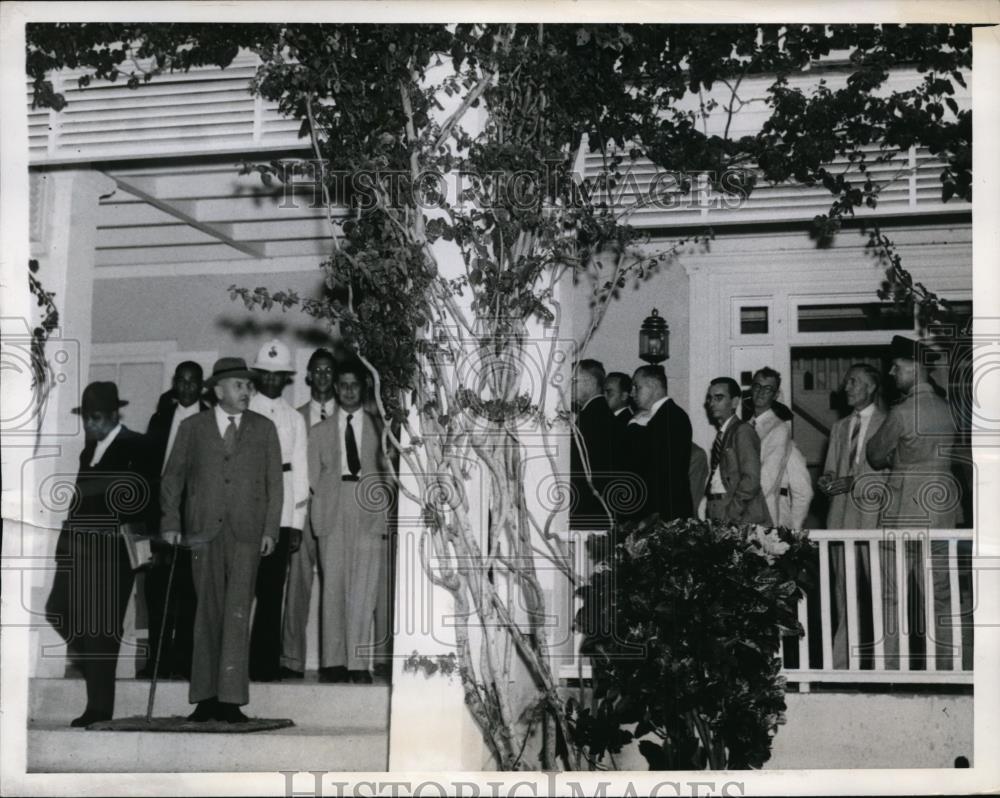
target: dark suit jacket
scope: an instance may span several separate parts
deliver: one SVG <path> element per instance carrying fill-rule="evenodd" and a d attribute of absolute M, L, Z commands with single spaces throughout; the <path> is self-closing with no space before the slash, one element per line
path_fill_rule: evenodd
<path fill-rule="evenodd" d="M 599 494 L 603 492 L 612 468 L 612 449 L 615 439 L 620 436 L 620 427 L 603 396 L 596 396 L 579 412 L 577 425 L 588 459 L 594 487 Z M 584 466 L 583 454 L 579 449 L 574 435 L 571 445 L 571 483 L 577 500 L 570 513 L 571 526 L 575 528 L 607 528 L 609 521 L 604 509 L 587 482 Z"/>
<path fill-rule="evenodd" d="M 146 514 L 149 495 L 148 475 L 144 467 L 143 448 L 144 436 L 123 426 L 96 466 L 91 468 L 89 464 L 96 447 L 96 442 L 88 441 L 80 455 L 80 464 L 75 487 L 77 502 L 68 515 L 67 521 L 81 525 L 122 522 L 133 522 L 142 519 Z"/>
<path fill-rule="evenodd" d="M 239 425 L 235 453 L 227 457 L 217 424 L 215 410 L 186 418 L 179 426 L 177 437 L 161 482 L 162 531 L 184 531 L 186 542 L 197 543 L 213 539 L 221 530 L 226 517 L 237 540 L 258 544 L 265 535 L 278 540 L 283 497 L 282 457 L 276 429 L 270 420 L 250 410 L 244 411 Z M 181 523 L 181 496 L 186 496 L 183 525 Z"/>
<path fill-rule="evenodd" d="M 753 428 L 734 416 L 725 432 L 719 466 L 721 478 L 726 491 L 725 515 L 727 520 L 739 523 L 771 525 L 771 521 L 760 483 L 760 440 Z"/>
<path fill-rule="evenodd" d="M 145 467 L 149 477 L 151 488 L 151 498 L 147 522 L 150 529 L 154 531 L 158 529 L 161 515 L 159 496 L 160 483 L 170 431 L 178 403 L 172 389 L 161 395 L 156 410 L 149 421 L 145 438 Z M 209 404 L 199 399 L 199 412 L 209 409 Z"/>
<path fill-rule="evenodd" d="M 638 514 L 640 518 L 657 512 L 664 521 L 694 516 L 689 475 L 692 439 L 692 429 L 688 415 L 669 397 L 644 427 L 635 424 L 630 426 L 635 430 L 632 435 L 636 471 L 645 487 L 645 502 Z"/>
<path fill-rule="evenodd" d="M 63 638 L 68 641 L 72 635 L 74 611 L 77 617 L 86 608 L 73 606 L 72 594 L 87 587 L 71 584 L 69 564 L 74 559 L 73 530 L 90 530 L 84 534 L 115 535 L 122 524 L 141 521 L 147 513 L 148 481 L 143 471 L 143 436 L 123 426 L 95 467 L 89 466 L 97 443 L 88 441 L 80 455 L 79 471 L 74 488 L 77 498 L 62 528 L 56 547 L 56 560 L 60 565 L 56 572 L 51 593 L 46 604 L 46 616 Z M 120 546 L 117 559 L 111 560 L 117 569 L 129 569 L 129 561 Z M 125 595 L 120 601 L 129 600 Z"/>

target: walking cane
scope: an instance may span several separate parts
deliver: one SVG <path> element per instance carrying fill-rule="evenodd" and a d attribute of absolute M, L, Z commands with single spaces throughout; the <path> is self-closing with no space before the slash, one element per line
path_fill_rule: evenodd
<path fill-rule="evenodd" d="M 164 604 L 164 610 L 158 637 L 158 643 L 154 663 L 145 721 L 150 722 L 152 716 L 158 677 L 158 672 L 164 634 L 169 614 L 169 603 L 173 577 L 177 558 L 178 543 L 176 540 L 172 546 L 172 554 Z"/>

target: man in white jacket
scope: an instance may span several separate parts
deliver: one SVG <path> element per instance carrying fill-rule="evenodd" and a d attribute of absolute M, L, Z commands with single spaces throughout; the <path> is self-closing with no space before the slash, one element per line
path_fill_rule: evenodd
<path fill-rule="evenodd" d="M 772 406 L 780 389 L 781 379 L 779 372 L 765 366 L 754 374 L 751 386 L 751 394 L 754 415 L 746 421 L 755 429 L 761 442 L 761 488 L 771 518 L 777 525 L 779 517 L 779 498 L 782 494 L 782 479 L 789 454 L 791 424 L 781 420 L 775 413 Z"/>
<path fill-rule="evenodd" d="M 271 420 L 276 427 L 281 449 L 284 487 L 280 534 L 274 553 L 261 562 L 256 581 L 256 601 L 250 645 L 249 677 L 255 681 L 280 681 L 282 605 L 289 555 L 300 548 L 309 495 L 307 445 L 308 436 L 304 417 L 281 396 L 294 373 L 290 349 L 279 340 L 271 340 L 261 348 L 253 365 L 257 390 L 250 402 L 249 408 Z"/>

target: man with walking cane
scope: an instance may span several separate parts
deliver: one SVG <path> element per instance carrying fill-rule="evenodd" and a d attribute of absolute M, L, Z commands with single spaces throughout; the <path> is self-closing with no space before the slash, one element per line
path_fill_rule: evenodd
<path fill-rule="evenodd" d="M 188 700 L 199 705 L 188 719 L 199 722 L 213 720 L 240 723 L 249 719 L 239 708 L 249 702 L 248 664 L 250 612 L 260 557 L 272 554 L 279 534 L 283 496 L 282 458 L 277 432 L 271 421 L 248 409 L 252 375 L 242 358 L 225 357 L 217 361 L 206 385 L 215 392 L 219 404 L 211 411 L 195 415 L 182 422 L 161 483 L 162 539 L 172 544 L 180 540 L 180 499 L 185 498 L 185 543 L 191 547 L 192 568 L 197 596 L 191 683 Z"/>

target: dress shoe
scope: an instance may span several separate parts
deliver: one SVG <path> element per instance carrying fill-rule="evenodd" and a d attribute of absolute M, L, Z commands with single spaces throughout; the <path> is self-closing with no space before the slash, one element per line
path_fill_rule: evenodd
<path fill-rule="evenodd" d="M 82 728 L 88 727 L 92 723 L 111 720 L 112 716 L 111 713 L 95 710 L 87 709 L 82 715 L 71 721 L 71 727 Z"/>
<path fill-rule="evenodd" d="M 197 722 L 205 722 L 218 719 L 218 707 L 220 706 L 216 698 L 211 698 L 199 702 L 197 707 L 194 712 L 187 716 L 187 720 Z"/>
<path fill-rule="evenodd" d="M 230 703 L 218 702 L 216 719 L 230 723 L 246 723 L 249 719 L 241 710 L 239 705 Z"/>
<path fill-rule="evenodd" d="M 347 668 L 343 666 L 335 666 L 331 667 L 321 667 L 319 670 L 319 682 L 324 683 L 343 683 L 348 681 L 349 677 Z"/>
<path fill-rule="evenodd" d="M 304 672 L 295 670 L 282 665 L 279 672 L 281 679 L 304 679 Z"/>
<path fill-rule="evenodd" d="M 351 683 L 366 684 L 372 684 L 373 681 L 370 672 L 366 670 L 350 670 L 349 673 Z"/>
<path fill-rule="evenodd" d="M 269 672 L 267 673 L 256 673 L 250 675 L 250 680 L 254 682 L 259 682 L 263 683 L 272 682 L 278 682 L 282 679 L 280 672 Z"/>

